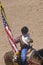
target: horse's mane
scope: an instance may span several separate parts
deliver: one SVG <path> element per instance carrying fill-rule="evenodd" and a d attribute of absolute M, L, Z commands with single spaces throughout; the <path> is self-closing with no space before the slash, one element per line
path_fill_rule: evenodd
<path fill-rule="evenodd" d="M 43 49 L 40 49 L 37 51 L 40 55 L 41 56 L 43 57 Z"/>
<path fill-rule="evenodd" d="M 38 56 L 39 59 L 43 59 L 43 49 L 38 49 L 40 50 L 36 50 L 34 53 L 34 57 L 37 58 Z"/>
<path fill-rule="evenodd" d="M 43 65 L 43 49 L 39 49 L 38 52 L 40 56 L 42 61 L 41 60 L 41 65 Z"/>
<path fill-rule="evenodd" d="M 40 60 L 41 60 L 41 65 L 43 65 L 43 49 L 40 49 L 34 52 L 34 58 Z"/>

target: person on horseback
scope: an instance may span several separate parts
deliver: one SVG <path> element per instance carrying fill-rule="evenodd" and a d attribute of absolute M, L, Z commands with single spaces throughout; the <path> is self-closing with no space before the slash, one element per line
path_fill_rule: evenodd
<path fill-rule="evenodd" d="M 18 65 L 16 64 L 21 65 L 32 65 L 30 64 L 35 65 L 43 65 L 43 59 L 40 59 L 43 58 L 43 53 L 42 55 L 43 48 L 41 52 L 41 50 L 37 51 L 35 50 L 37 49 L 32 48 L 31 43 L 33 43 L 33 41 L 30 36 L 29 31 L 29 29 L 25 26 L 21 28 L 21 32 L 22 34 L 15 39 L 15 42 L 18 43 L 20 42 L 20 48 L 21 46 L 20 54 L 19 56 L 19 52 L 17 56 L 16 55 L 16 60 L 17 62 L 15 64 L 15 55 L 14 57 L 15 54 L 12 50 L 8 52 L 6 52 L 4 56 L 4 60 L 6 65 Z M 40 51 L 42 56 L 42 58 L 40 55 Z M 30 50 L 31 50 L 31 51 L 30 52 Z M 26 61 L 27 61 L 27 62 L 26 63 Z"/>
<path fill-rule="evenodd" d="M 22 34 L 15 39 L 15 42 L 18 43 L 20 42 L 21 52 L 21 64 L 24 65 L 25 65 L 26 57 L 27 51 L 31 48 L 31 44 L 29 43 L 33 43 L 33 41 L 30 36 L 29 32 L 29 28 L 28 30 L 27 26 L 25 26 L 21 28 L 21 32 Z"/>

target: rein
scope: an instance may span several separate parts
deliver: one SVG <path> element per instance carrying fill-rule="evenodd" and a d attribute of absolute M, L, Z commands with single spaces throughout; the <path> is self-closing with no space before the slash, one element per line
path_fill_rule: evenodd
<path fill-rule="evenodd" d="M 29 65 L 30 63 L 36 65 L 40 65 L 40 63 L 37 63 L 29 59 Z"/>

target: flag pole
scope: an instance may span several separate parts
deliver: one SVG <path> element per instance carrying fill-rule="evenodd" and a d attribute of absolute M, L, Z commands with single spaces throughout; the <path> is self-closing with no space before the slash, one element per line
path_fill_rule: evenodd
<path fill-rule="evenodd" d="M 10 28 L 7 22 L 7 18 L 3 7 L 1 3 L 1 0 L 0 3 L 0 9 L 1 13 L 4 26 L 5 30 L 5 32 L 6 32 L 11 45 L 11 46 L 13 50 L 13 51 L 18 53 L 17 45 L 16 44 L 13 36 Z"/>

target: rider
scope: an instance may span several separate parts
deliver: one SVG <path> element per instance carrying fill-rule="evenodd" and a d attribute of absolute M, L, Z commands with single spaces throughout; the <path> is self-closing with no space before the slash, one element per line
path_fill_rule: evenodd
<path fill-rule="evenodd" d="M 30 43 L 34 42 L 33 41 L 30 36 L 29 31 L 29 29 L 25 26 L 21 28 L 21 32 L 22 34 L 15 39 L 15 42 L 18 43 L 20 42 L 21 52 L 21 61 L 22 65 L 25 65 L 26 57 L 27 52 L 30 47 L 31 47 L 30 44 Z"/>

